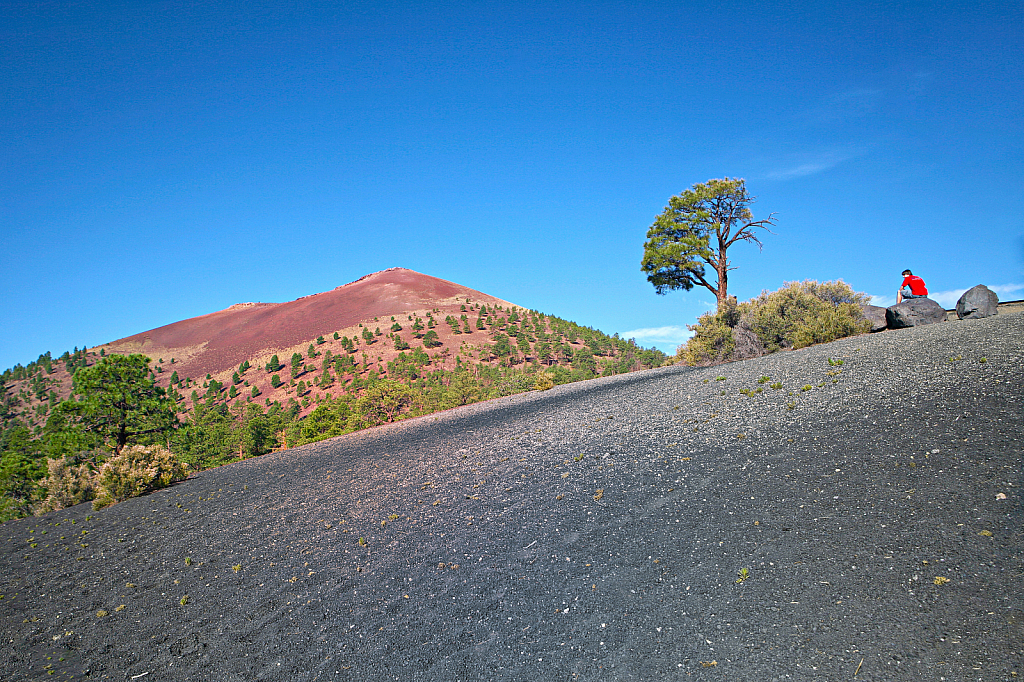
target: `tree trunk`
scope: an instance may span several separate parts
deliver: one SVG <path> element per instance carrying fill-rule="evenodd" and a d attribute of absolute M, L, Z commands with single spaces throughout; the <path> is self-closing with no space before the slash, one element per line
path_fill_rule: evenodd
<path fill-rule="evenodd" d="M 728 301 L 727 286 L 728 273 L 724 256 L 722 256 L 718 268 L 718 287 L 716 292 L 717 302 L 717 308 L 720 312 Z"/>

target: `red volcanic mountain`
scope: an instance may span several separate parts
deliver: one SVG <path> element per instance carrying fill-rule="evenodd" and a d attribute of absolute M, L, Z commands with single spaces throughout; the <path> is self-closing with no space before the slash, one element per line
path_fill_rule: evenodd
<path fill-rule="evenodd" d="M 336 332 L 358 335 L 360 323 L 387 331 L 392 316 L 439 309 L 442 320 L 447 313 L 458 317 L 462 305 L 470 302 L 490 305 L 509 306 L 507 302 L 457 284 L 402 268 L 393 268 L 368 275 L 330 291 L 304 297 L 285 303 L 241 303 L 217 312 L 181 321 L 118 340 L 104 346 L 108 352 L 128 353 L 141 352 L 153 357 L 174 357 L 179 373 L 195 377 L 232 370 L 245 360 L 258 361 L 271 355 L 308 343 L 322 335 L 329 338 Z"/>

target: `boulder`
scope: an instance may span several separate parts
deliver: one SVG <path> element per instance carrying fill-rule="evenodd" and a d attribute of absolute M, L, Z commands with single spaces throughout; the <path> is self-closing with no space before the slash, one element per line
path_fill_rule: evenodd
<path fill-rule="evenodd" d="M 915 298 L 905 300 L 899 304 L 891 306 L 886 309 L 886 317 L 888 328 L 893 329 L 911 327 L 938 322 L 946 321 L 946 312 L 944 308 L 932 299 L 926 298 Z"/>
<path fill-rule="evenodd" d="M 732 357 L 735 359 L 743 359 L 759 357 L 765 354 L 765 350 L 755 332 L 740 323 L 732 330 L 735 346 Z"/>
<path fill-rule="evenodd" d="M 976 319 L 997 315 L 998 299 L 997 293 L 980 284 L 968 290 L 961 296 L 956 305 L 956 314 L 959 319 Z"/>
<path fill-rule="evenodd" d="M 875 332 L 885 330 L 887 326 L 886 308 L 862 303 L 861 308 L 863 316 L 871 323 L 870 331 Z"/>

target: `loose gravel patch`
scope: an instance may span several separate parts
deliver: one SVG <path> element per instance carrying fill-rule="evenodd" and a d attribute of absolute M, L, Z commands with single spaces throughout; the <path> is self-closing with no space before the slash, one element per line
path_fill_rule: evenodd
<path fill-rule="evenodd" d="M 206 471 L 172 488 L 95 513 L 83 506 L 1 526 L 0 674 L 4 679 L 285 680 L 702 680 L 1012 680 L 1024 675 L 1021 457 L 1024 314 L 1014 314 L 868 335 L 713 368 L 664 368 L 506 398 L 351 435 Z"/>

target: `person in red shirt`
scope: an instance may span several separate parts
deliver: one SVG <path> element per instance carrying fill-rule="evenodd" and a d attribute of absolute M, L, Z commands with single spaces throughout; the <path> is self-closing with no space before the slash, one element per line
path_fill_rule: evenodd
<path fill-rule="evenodd" d="M 903 271 L 904 279 L 897 297 L 897 304 L 901 303 L 904 299 L 923 298 L 927 297 L 928 291 L 922 278 L 913 275 L 911 271 L 908 269 Z"/>

